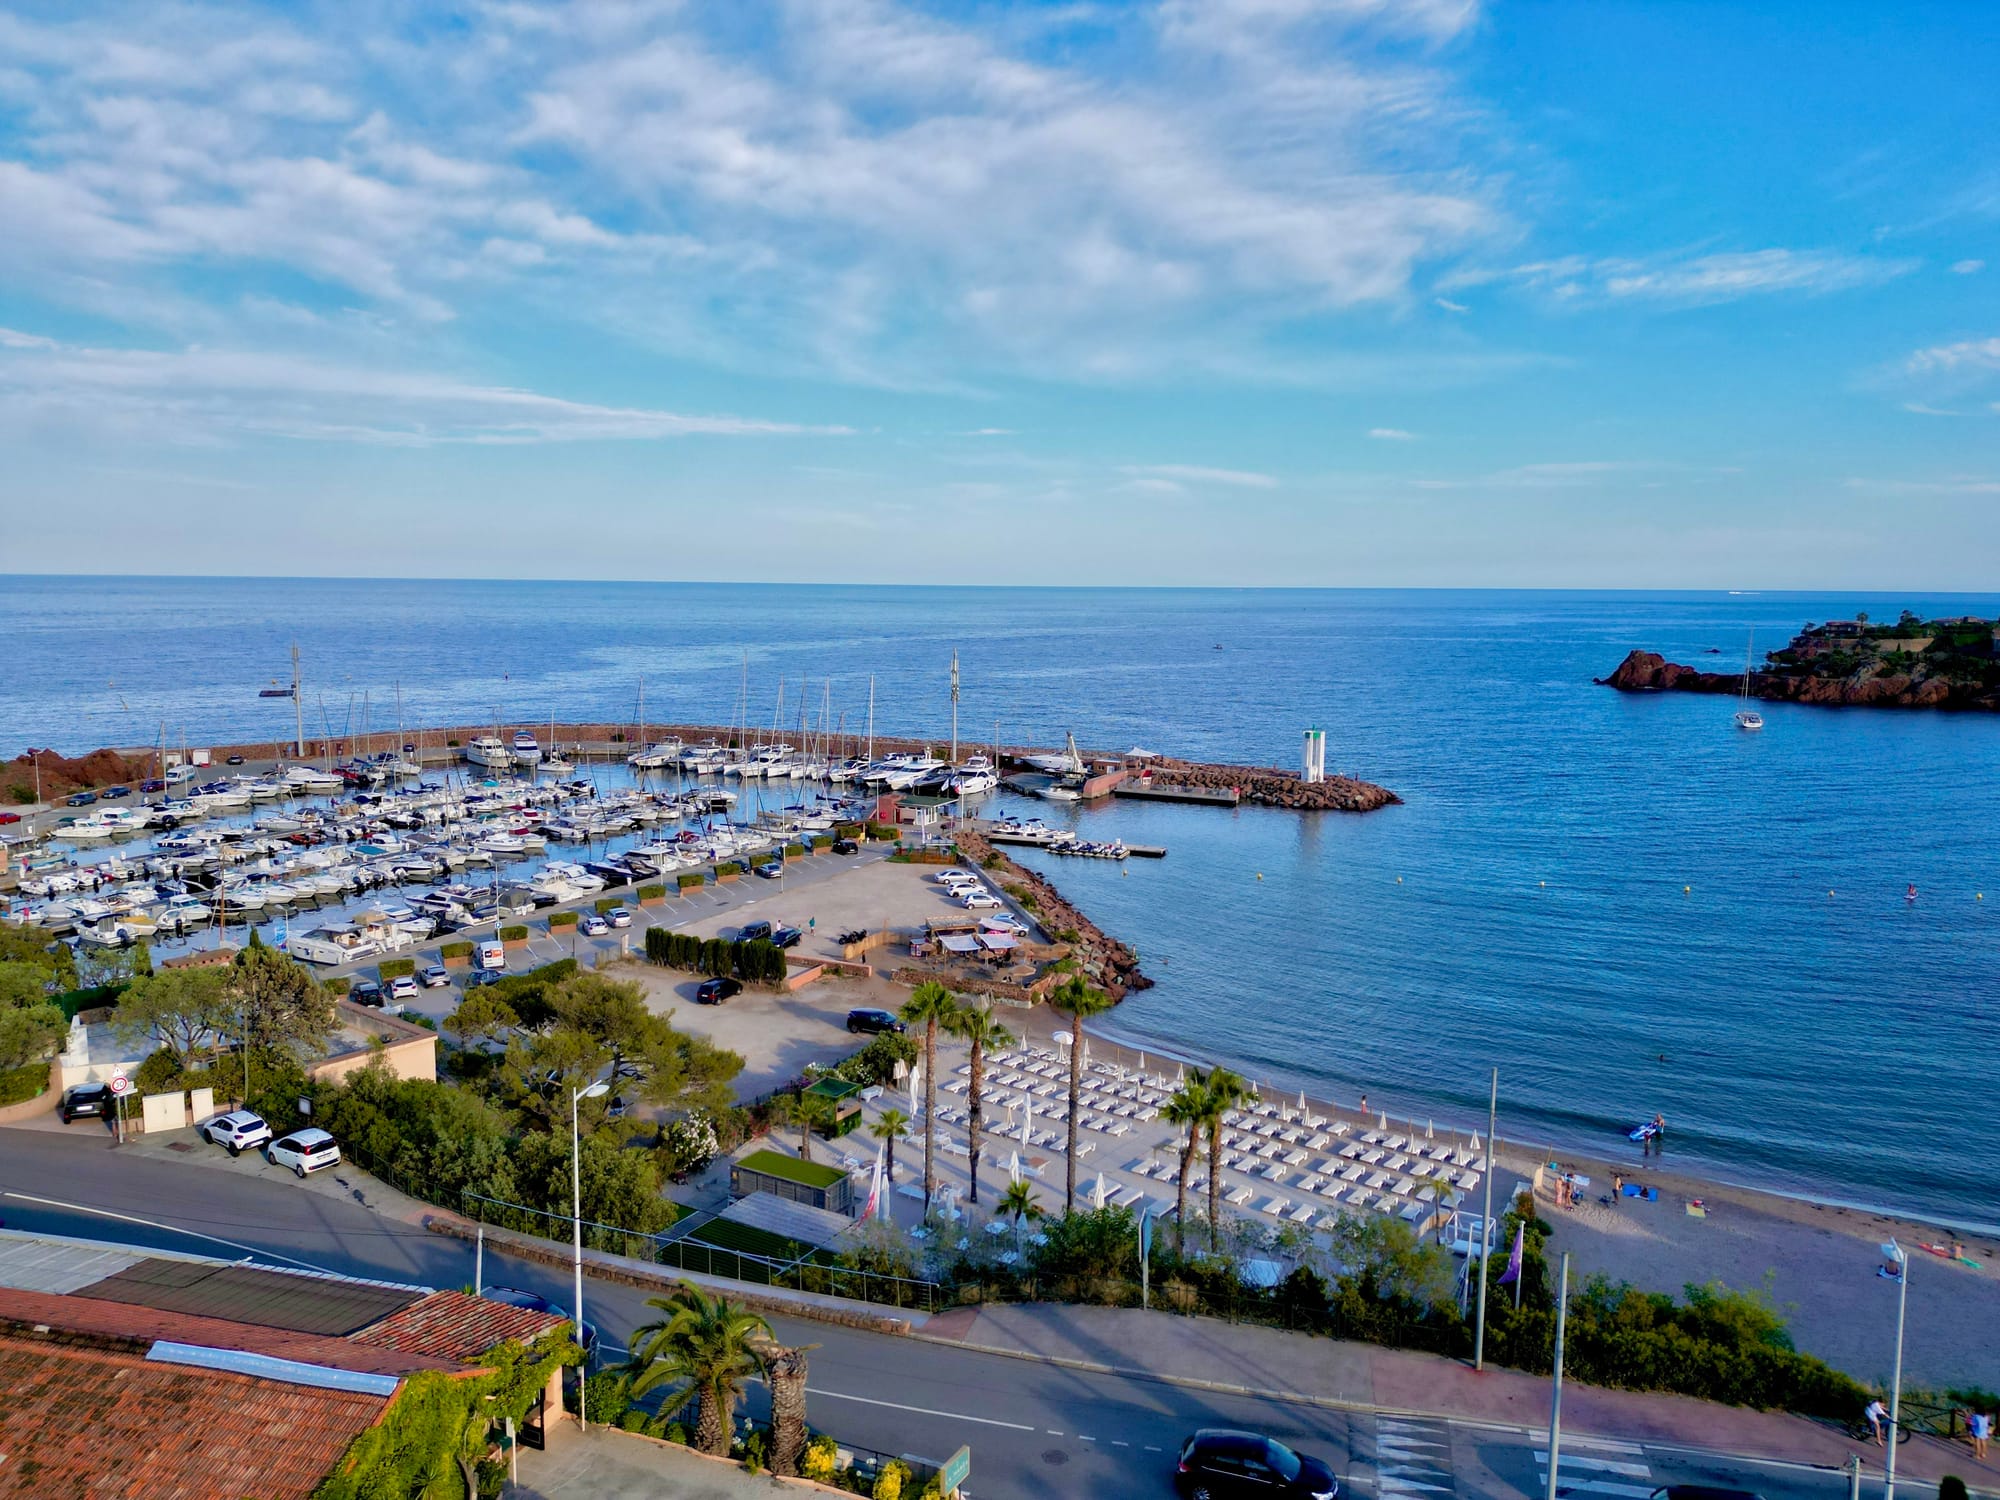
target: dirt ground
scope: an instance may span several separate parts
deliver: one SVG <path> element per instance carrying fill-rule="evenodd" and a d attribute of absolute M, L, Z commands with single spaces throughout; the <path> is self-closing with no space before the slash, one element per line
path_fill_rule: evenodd
<path fill-rule="evenodd" d="M 689 922 L 684 930 L 703 936 L 734 936 L 743 924 L 761 919 L 796 927 L 806 934 L 792 956 L 840 958 L 839 934 L 852 930 L 915 930 L 928 920 L 962 919 L 971 914 L 948 896 L 934 877 L 940 867 L 880 861 L 844 871 L 835 878 L 786 892 L 778 881 L 745 880 L 758 888 L 757 895 L 731 910 Z"/>

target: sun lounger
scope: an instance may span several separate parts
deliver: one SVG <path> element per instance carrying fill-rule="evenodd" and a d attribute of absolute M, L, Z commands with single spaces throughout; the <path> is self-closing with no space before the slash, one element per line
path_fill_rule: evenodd
<path fill-rule="evenodd" d="M 1398 1171 L 1405 1171 L 1410 1165 L 1410 1159 L 1399 1152 L 1391 1155 L 1384 1164 L 1389 1170 Z"/>
<path fill-rule="evenodd" d="M 1311 1136 L 1305 1143 L 1310 1150 L 1319 1151 L 1327 1149 L 1331 1143 L 1331 1137 L 1324 1132 L 1320 1132 Z"/>
<path fill-rule="evenodd" d="M 1342 1157 L 1350 1159 L 1357 1159 L 1362 1155 L 1365 1148 L 1358 1142 L 1350 1141 L 1342 1145 L 1339 1153 Z"/>
<path fill-rule="evenodd" d="M 1362 1142 L 1371 1146 L 1383 1144 L 1387 1138 L 1385 1133 L 1380 1131 L 1371 1129 L 1363 1134 L 1360 1138 Z"/>
<path fill-rule="evenodd" d="M 1370 1203 L 1372 1196 L 1366 1188 L 1358 1187 L 1348 1192 L 1345 1198 L 1346 1202 L 1355 1207 L 1364 1208 Z"/>
<path fill-rule="evenodd" d="M 1295 1223 L 1306 1223 L 1312 1221 L 1320 1211 L 1317 1205 L 1306 1203 L 1300 1203 L 1286 1217 Z"/>
<path fill-rule="evenodd" d="M 1384 1160 L 1388 1153 L 1380 1147 L 1375 1147 L 1364 1152 L 1360 1160 L 1371 1165 L 1379 1164 Z"/>
<path fill-rule="evenodd" d="M 898 1184 L 895 1190 L 898 1195 L 912 1198 L 922 1201 L 925 1195 L 921 1185 L 913 1183 Z"/>
<path fill-rule="evenodd" d="M 1274 1182 L 1283 1182 L 1289 1174 L 1288 1169 L 1281 1164 L 1273 1163 L 1264 1168 L 1259 1175 L 1266 1180 Z"/>
<path fill-rule="evenodd" d="M 1387 1188 L 1392 1179 L 1390 1175 L 1383 1171 L 1378 1170 L 1368 1175 L 1366 1181 L 1370 1188 L 1379 1191 Z"/>
<path fill-rule="evenodd" d="M 1414 1201 L 1408 1203 L 1400 1210 L 1399 1217 L 1414 1224 L 1429 1212 L 1423 1204 Z"/>
<path fill-rule="evenodd" d="M 1236 1189 L 1227 1195 L 1226 1201 L 1233 1205 L 1240 1206 L 1249 1202 L 1253 1195 L 1253 1190 L 1245 1185 Z"/>
<path fill-rule="evenodd" d="M 1373 1206 L 1374 1211 L 1385 1215 L 1395 1213 L 1401 1206 L 1401 1200 L 1389 1194 L 1383 1194 L 1375 1199 Z"/>
<path fill-rule="evenodd" d="M 1325 1186 L 1325 1179 L 1318 1175 L 1310 1175 L 1302 1180 L 1298 1185 L 1300 1190 L 1306 1192 L 1318 1193 Z"/>
<path fill-rule="evenodd" d="M 1342 1179 L 1349 1182 L 1356 1182 L 1364 1178 L 1368 1170 L 1361 1162 L 1355 1162 L 1346 1167 L 1340 1174 Z"/>
<path fill-rule="evenodd" d="M 1262 1205 L 1259 1211 L 1266 1215 L 1276 1217 L 1283 1217 L 1291 1207 L 1289 1199 L 1279 1196 L 1273 1196 Z"/>
<path fill-rule="evenodd" d="M 1481 1180 L 1480 1174 L 1475 1171 L 1465 1171 L 1460 1177 L 1456 1185 L 1461 1191 L 1469 1192 L 1478 1187 Z"/>
<path fill-rule="evenodd" d="M 1397 1179 L 1390 1184 L 1390 1191 L 1400 1196 L 1406 1196 L 1411 1193 L 1415 1185 L 1413 1179 L 1403 1177 Z"/>
<path fill-rule="evenodd" d="M 1309 1153 L 1302 1149 L 1295 1148 L 1284 1155 L 1283 1159 L 1288 1165 L 1296 1166 L 1309 1161 Z"/>

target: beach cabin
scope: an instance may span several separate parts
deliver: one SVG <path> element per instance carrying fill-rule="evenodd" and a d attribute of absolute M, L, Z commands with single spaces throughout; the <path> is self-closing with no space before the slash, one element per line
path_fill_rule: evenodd
<path fill-rule="evenodd" d="M 740 1199 L 759 1192 L 813 1207 L 851 1216 L 856 1208 L 854 1183 L 842 1169 L 796 1159 L 770 1150 L 757 1150 L 731 1165 L 731 1195 Z"/>
<path fill-rule="evenodd" d="M 806 1098 L 824 1102 L 826 1112 L 818 1133 L 828 1138 L 835 1138 L 851 1134 L 861 1124 L 861 1101 L 862 1085 L 842 1078 L 828 1076 L 820 1079 L 803 1092 Z"/>

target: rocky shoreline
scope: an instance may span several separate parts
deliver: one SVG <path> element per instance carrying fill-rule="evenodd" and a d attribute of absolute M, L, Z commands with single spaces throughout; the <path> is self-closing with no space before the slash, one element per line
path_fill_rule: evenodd
<path fill-rule="evenodd" d="M 1075 938 L 1065 937 L 1083 975 L 1116 1001 L 1128 993 L 1151 987 L 1154 982 L 1140 971 L 1138 955 L 1130 946 L 1108 935 L 1071 903 L 1045 876 L 1021 866 L 972 827 L 959 827 L 953 837 L 962 855 L 993 875 L 1004 885 L 1022 885 L 1033 893 L 1036 920 L 1050 936 L 1074 932 Z"/>
<path fill-rule="evenodd" d="M 1163 757 L 1150 762 L 1156 776 L 1166 783 L 1207 788 L 1238 788 L 1242 802 L 1285 809 L 1366 812 L 1401 803 L 1403 799 L 1385 787 L 1348 777 L 1330 775 L 1320 782 L 1307 783 L 1296 773 L 1270 768 L 1193 762 Z"/>
<path fill-rule="evenodd" d="M 1763 671 L 1750 674 L 1750 695 L 1761 700 L 1812 705 L 2000 711 L 2000 689 L 1988 689 L 1928 674 L 1920 667 L 1912 672 L 1861 671 L 1841 678 Z M 1743 674 L 1710 672 L 1666 661 L 1659 653 L 1634 649 L 1611 674 L 1595 681 L 1624 692 L 1677 691 L 1732 696 L 1742 690 Z"/>

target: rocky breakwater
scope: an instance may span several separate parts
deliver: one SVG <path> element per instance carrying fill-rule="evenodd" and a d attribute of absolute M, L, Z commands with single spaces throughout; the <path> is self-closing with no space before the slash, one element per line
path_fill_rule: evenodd
<path fill-rule="evenodd" d="M 1053 883 L 1035 871 L 1023 868 L 974 829 L 961 828 L 954 837 L 961 854 L 995 876 L 1003 887 L 1023 887 L 1033 898 L 1031 905 L 1037 921 L 1048 934 L 1068 944 L 1078 968 L 1091 983 L 1117 1001 L 1130 992 L 1151 987 L 1154 982 L 1140 971 L 1138 954 L 1128 945 L 1111 937 L 1061 895 Z"/>
<path fill-rule="evenodd" d="M 1195 762 L 1163 757 L 1148 763 L 1158 781 L 1166 783 L 1207 788 L 1237 788 L 1243 802 L 1288 809 L 1368 812 L 1403 801 L 1386 787 L 1348 777 L 1330 775 L 1320 782 L 1305 783 L 1297 773 L 1271 768 Z"/>
<path fill-rule="evenodd" d="M 1922 663 L 1904 671 L 1880 662 L 1866 663 L 1842 675 L 1793 671 L 1760 671 L 1751 673 L 1750 693 L 1759 700 L 1825 706 L 1900 707 L 2000 711 L 2000 691 L 1978 682 L 1929 672 Z M 1659 653 L 1633 649 L 1612 674 L 1596 681 L 1625 692 L 1678 691 L 1732 696 L 1742 690 L 1743 674 L 1710 672 L 1666 661 Z"/>

